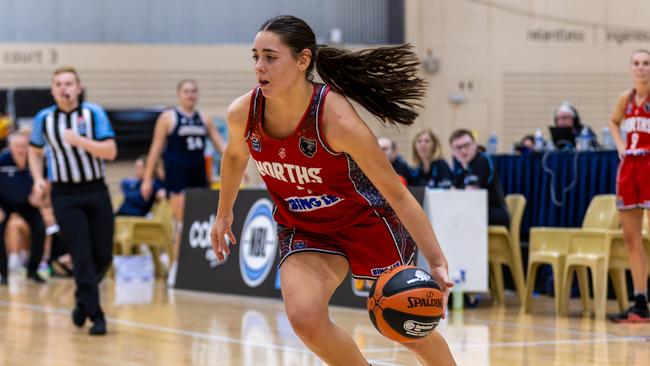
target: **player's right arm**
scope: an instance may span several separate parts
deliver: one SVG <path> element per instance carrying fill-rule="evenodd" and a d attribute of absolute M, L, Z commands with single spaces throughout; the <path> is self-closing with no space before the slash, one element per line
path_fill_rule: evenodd
<path fill-rule="evenodd" d="M 231 227 L 233 220 L 233 207 L 250 155 L 245 137 L 251 91 L 233 101 L 228 108 L 227 118 L 229 138 L 221 160 L 221 184 L 218 208 L 216 218 L 211 231 L 212 246 L 219 261 L 224 261 L 224 252 L 227 256 L 230 252 L 224 236 L 227 235 L 231 243 L 235 244 L 236 240 L 232 232 Z"/>
<path fill-rule="evenodd" d="M 626 145 L 622 138 L 620 131 L 620 125 L 624 117 L 625 113 L 625 109 L 629 95 L 630 91 L 624 91 L 618 98 L 617 103 L 610 119 L 609 125 L 611 133 L 615 143 L 620 159 L 624 158 L 626 149 Z"/>
<path fill-rule="evenodd" d="M 170 130 L 172 122 L 173 114 L 173 110 L 167 110 L 160 114 L 156 122 L 152 141 L 146 160 L 145 169 L 143 179 L 141 186 L 141 193 L 144 199 L 148 201 L 153 189 L 153 179 L 155 168 L 165 146 L 165 142 Z"/>

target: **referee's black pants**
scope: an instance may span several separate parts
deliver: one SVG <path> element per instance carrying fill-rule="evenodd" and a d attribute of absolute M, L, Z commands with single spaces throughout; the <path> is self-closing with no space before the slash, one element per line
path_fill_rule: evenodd
<path fill-rule="evenodd" d="M 29 224 L 31 240 L 30 255 L 27 268 L 29 276 L 37 274 L 38 267 L 43 255 L 45 232 L 45 226 L 40 211 L 36 208 L 32 206 L 27 202 L 19 204 L 3 204 L 2 208 L 6 215 L 4 219 L 0 224 L 0 274 L 3 278 L 7 278 L 8 272 L 7 257 L 4 238 L 7 223 L 9 218 L 12 213 L 17 213 Z"/>
<path fill-rule="evenodd" d="M 54 184 L 52 190 L 52 204 L 62 237 L 69 249 L 73 259 L 73 270 L 76 286 L 75 297 L 78 305 L 92 321 L 103 317 L 100 302 L 98 285 L 111 264 L 112 254 L 114 218 L 109 193 L 103 181 L 98 181 L 90 183 L 70 184 Z"/>

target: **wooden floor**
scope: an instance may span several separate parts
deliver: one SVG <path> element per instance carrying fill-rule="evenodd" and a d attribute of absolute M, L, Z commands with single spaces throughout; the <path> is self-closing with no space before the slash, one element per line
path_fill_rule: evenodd
<path fill-rule="evenodd" d="M 102 286 L 102 301 L 108 318 L 109 334 L 104 337 L 89 337 L 86 332 L 73 326 L 69 317 L 72 304 L 73 284 L 70 280 L 53 280 L 47 285 L 37 285 L 13 275 L 9 287 L 0 286 L 0 365 L 184 365 L 309 366 L 323 364 L 305 348 L 291 331 L 280 301 L 247 297 L 205 294 L 166 289 L 162 283 L 119 284 L 107 279 Z M 523 315 L 517 305 L 506 308 L 483 307 L 453 314 L 438 329 L 448 341 L 459 365 L 650 365 L 650 325 L 618 325 L 579 317 L 579 303 L 572 304 L 575 315 L 570 318 L 555 318 L 550 298 L 536 298 L 535 315 Z M 372 326 L 365 311 L 333 307 L 332 318 L 354 338 L 373 365 L 418 365 L 413 357 L 401 347 L 382 338 Z"/>

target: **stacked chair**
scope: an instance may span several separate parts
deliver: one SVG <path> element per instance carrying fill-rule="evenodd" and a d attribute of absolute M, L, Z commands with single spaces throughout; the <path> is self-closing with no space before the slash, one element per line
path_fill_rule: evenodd
<path fill-rule="evenodd" d="M 611 277 L 619 308 L 622 312 L 628 306 L 625 272 L 629 267 L 626 247 L 621 234 L 615 195 L 598 195 L 593 198 L 585 215 L 582 228 L 532 228 L 530 233 L 528 275 L 524 305 L 525 311 L 530 313 L 532 306 L 532 295 L 537 269 L 542 263 L 551 265 L 554 277 L 555 301 L 555 310 L 558 315 L 567 315 L 573 274 L 577 276 L 584 316 L 594 314 L 596 318 L 603 319 L 606 313 L 608 273 Z M 645 223 L 644 244 L 649 250 L 647 222 Z M 588 272 L 591 272 L 593 303 L 590 297 Z"/>
<path fill-rule="evenodd" d="M 511 216 L 510 228 L 503 226 L 488 226 L 488 253 L 490 284 L 492 295 L 496 303 L 503 305 L 505 304 L 505 296 L 503 274 L 503 266 L 507 266 L 511 272 L 518 297 L 523 304 L 525 287 L 522 256 L 521 256 L 520 233 L 520 228 L 522 219 L 526 204 L 526 198 L 520 194 L 509 194 L 506 198 L 506 203 Z"/>
<path fill-rule="evenodd" d="M 172 218 L 171 209 L 167 200 L 157 200 L 152 207 L 150 218 L 144 217 L 116 216 L 115 220 L 114 241 L 114 254 L 130 255 L 136 251 L 140 244 L 145 244 L 150 248 L 153 258 L 157 277 L 164 277 L 164 271 L 160 259 L 161 250 L 164 249 L 170 257 L 170 262 L 173 261 L 173 247 Z"/>

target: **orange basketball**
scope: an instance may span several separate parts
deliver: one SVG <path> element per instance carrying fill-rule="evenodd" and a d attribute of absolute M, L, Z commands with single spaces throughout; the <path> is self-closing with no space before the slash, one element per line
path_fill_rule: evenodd
<path fill-rule="evenodd" d="M 428 335 L 436 328 L 442 315 L 443 307 L 443 295 L 438 284 L 433 279 L 429 273 L 414 266 L 399 266 L 384 273 L 376 280 L 370 290 L 367 304 L 370 318 L 373 324 L 380 333 L 389 339 L 400 342 L 412 342 Z"/>

